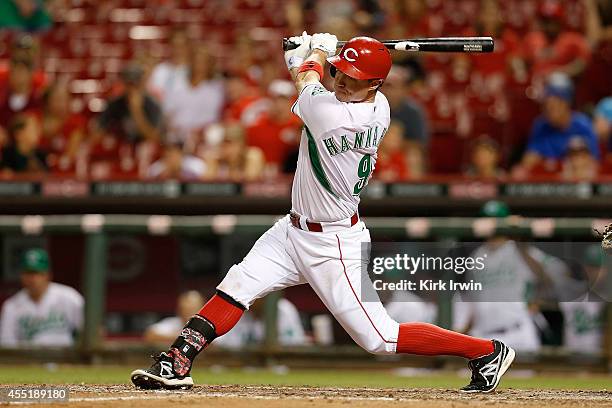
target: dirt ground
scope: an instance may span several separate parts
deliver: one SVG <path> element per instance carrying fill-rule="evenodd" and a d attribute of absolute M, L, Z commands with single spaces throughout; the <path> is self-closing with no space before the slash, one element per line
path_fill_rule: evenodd
<path fill-rule="evenodd" d="M 427 408 L 448 407 L 552 407 L 612 407 L 612 391 L 517 390 L 505 389 L 487 395 L 465 395 L 454 390 L 436 389 L 415 389 L 399 390 L 395 389 L 290 387 L 274 386 L 247 386 L 209 385 L 197 386 L 189 391 L 138 391 L 129 385 L 82 385 L 70 387 L 70 401 L 66 403 L 39 404 L 9 403 L 0 403 L 0 406 L 65 407 L 83 408 L 88 407 L 100 408 L 107 407 L 129 408 L 138 407 L 156 408 L 217 407 L 229 408 L 246 407 L 252 408 L 311 407 L 343 408 L 352 407 L 374 408 L 381 407 L 423 407 Z"/>

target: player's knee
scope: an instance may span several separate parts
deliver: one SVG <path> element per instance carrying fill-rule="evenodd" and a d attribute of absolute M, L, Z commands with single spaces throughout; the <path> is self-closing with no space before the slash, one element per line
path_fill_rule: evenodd
<path fill-rule="evenodd" d="M 231 267 L 223 280 L 217 287 L 217 289 L 225 293 L 248 309 L 253 300 L 251 294 L 251 290 L 245 284 L 246 280 L 244 277 L 245 272 L 244 267 L 240 264 L 236 264 Z"/>
<path fill-rule="evenodd" d="M 394 352 L 392 345 L 393 344 L 388 342 L 381 339 L 368 339 L 367 341 L 359 342 L 358 343 L 364 350 L 372 354 L 378 355 L 389 354 L 393 354 Z"/>

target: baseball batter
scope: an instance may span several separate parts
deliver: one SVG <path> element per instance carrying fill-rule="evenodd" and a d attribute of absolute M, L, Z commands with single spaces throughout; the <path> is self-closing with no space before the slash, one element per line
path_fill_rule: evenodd
<path fill-rule="evenodd" d="M 292 189 L 292 210 L 261 237 L 243 260 L 231 268 L 211 299 L 185 326 L 167 352 L 159 353 L 150 369 L 136 369 L 131 375 L 132 382 L 139 388 L 187 389 L 193 386 L 190 370 L 195 357 L 215 339 L 230 330 L 254 301 L 273 291 L 300 284 L 308 283 L 356 343 L 369 352 L 377 354 L 408 353 L 423 355 L 454 355 L 468 358 L 473 380 L 463 390 L 467 392 L 489 392 L 494 390 L 514 358 L 514 351 L 497 340 L 480 339 L 449 331 L 427 323 L 398 323 L 389 316 L 380 302 L 364 302 L 360 300 L 362 263 L 361 244 L 370 241 L 369 231 L 360 219 L 358 211 L 359 198 L 375 167 L 378 146 L 383 141 L 390 122 L 389 104 L 380 89 L 392 65 L 390 53 L 379 41 L 366 37 L 352 38 L 336 56 L 337 38 L 330 34 L 304 35 L 290 38 L 301 46 L 285 53 L 286 63 L 300 95 L 291 110 L 304 121 L 297 167 Z M 334 92 L 327 91 L 320 82 L 326 60 L 331 64 L 331 73 L 334 78 Z"/>

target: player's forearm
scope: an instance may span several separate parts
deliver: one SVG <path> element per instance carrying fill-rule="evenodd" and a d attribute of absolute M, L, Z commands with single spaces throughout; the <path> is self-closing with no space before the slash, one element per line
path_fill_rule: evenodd
<path fill-rule="evenodd" d="M 299 68 L 292 68 L 290 71 L 292 79 L 296 86 L 298 93 L 309 83 L 318 82 L 322 79 L 316 71 L 311 70 L 298 73 Z M 313 61 L 324 67 L 326 60 L 327 56 L 325 52 L 318 49 L 314 49 L 311 53 L 304 62 Z"/>

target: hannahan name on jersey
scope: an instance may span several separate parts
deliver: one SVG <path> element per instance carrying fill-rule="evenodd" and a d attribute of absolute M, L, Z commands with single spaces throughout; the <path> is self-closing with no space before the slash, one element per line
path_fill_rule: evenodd
<path fill-rule="evenodd" d="M 373 128 L 369 128 L 365 131 L 354 133 L 355 137 L 353 142 L 350 141 L 347 135 L 341 135 L 339 142 L 333 136 L 328 138 L 323 139 L 324 144 L 331 157 L 333 156 L 344 153 L 350 150 L 369 148 L 378 146 L 382 140 L 388 128 L 383 128 L 382 133 L 377 125 Z"/>

